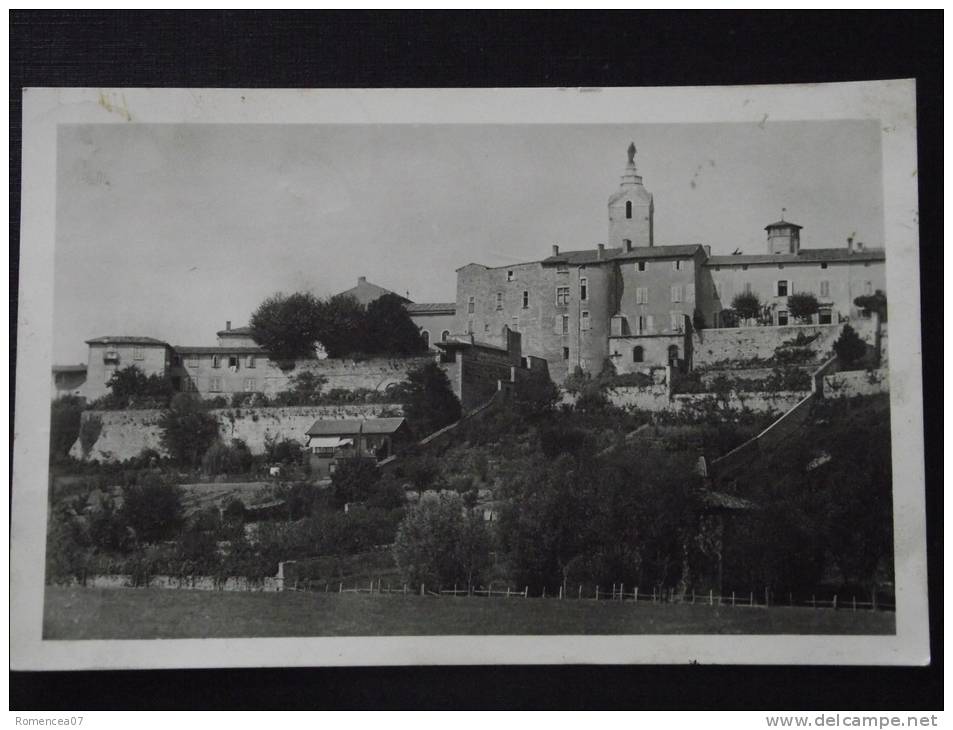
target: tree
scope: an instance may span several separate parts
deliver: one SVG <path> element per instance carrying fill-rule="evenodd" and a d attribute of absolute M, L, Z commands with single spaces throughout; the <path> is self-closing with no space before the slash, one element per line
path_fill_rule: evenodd
<path fill-rule="evenodd" d="M 746 320 L 758 317 L 761 311 L 761 303 L 756 293 L 752 292 L 745 292 L 739 294 L 734 297 L 731 304 L 731 308 L 739 318 Z"/>
<path fill-rule="evenodd" d="M 266 350 L 272 358 L 279 361 L 314 357 L 316 343 L 320 341 L 327 346 L 322 337 L 322 329 L 325 322 L 324 305 L 311 293 L 297 293 L 289 295 L 278 293 L 268 298 L 255 310 L 250 319 L 250 325 L 253 340 Z"/>
<path fill-rule="evenodd" d="M 867 314 L 878 313 L 881 322 L 887 322 L 887 298 L 885 293 L 881 290 L 877 290 L 874 294 L 860 296 L 854 299 L 854 304 Z"/>
<path fill-rule="evenodd" d="M 327 378 L 310 370 L 302 370 L 289 379 L 290 388 L 276 394 L 274 401 L 276 405 L 316 405 L 321 402 L 322 388 L 327 383 Z"/>
<path fill-rule="evenodd" d="M 787 300 L 788 308 L 791 315 L 803 322 L 807 322 L 819 311 L 819 304 L 817 299 L 812 293 L 804 292 L 798 292 L 790 295 Z"/>
<path fill-rule="evenodd" d="M 318 338 L 330 358 L 341 358 L 349 355 L 372 352 L 367 333 L 367 314 L 365 308 L 353 296 L 345 294 L 337 294 L 321 304 L 318 310 Z"/>
<path fill-rule="evenodd" d="M 104 499 L 99 506 L 89 515 L 88 524 L 88 532 L 91 543 L 97 548 L 108 551 L 125 551 L 129 546 L 127 527 L 122 514 L 116 509 L 112 499 Z"/>
<path fill-rule="evenodd" d="M 457 584 L 470 586 L 479 583 L 483 572 L 489 564 L 490 538 L 481 515 L 474 511 L 465 509 L 462 499 L 458 495 L 442 494 L 435 498 L 426 499 L 408 511 L 398 528 L 394 543 L 394 557 L 405 581 L 414 585 L 446 586 Z"/>
<path fill-rule="evenodd" d="M 367 307 L 366 314 L 368 343 L 371 351 L 399 355 L 409 355 L 426 352 L 428 348 L 422 337 L 419 329 L 411 318 L 404 305 L 404 299 L 393 293 L 388 293 L 371 302 Z"/>
<path fill-rule="evenodd" d="M 102 432 L 102 419 L 97 415 L 91 413 L 82 419 L 80 427 L 79 438 L 82 451 L 84 457 L 88 456 L 93 447 L 98 440 Z"/>
<path fill-rule="evenodd" d="M 188 465 L 197 466 L 205 453 L 218 437 L 218 423 L 214 416 L 203 410 L 200 403 L 194 399 L 176 397 L 169 408 L 160 415 L 159 424 L 161 433 L 160 440 L 162 445 L 176 461 Z"/>
<path fill-rule="evenodd" d="M 156 475 L 148 474 L 138 484 L 123 486 L 123 502 L 120 514 L 124 522 L 134 529 L 138 541 L 149 543 L 167 539 L 175 535 L 182 526 L 184 514 L 179 487 L 166 482 Z"/>
<path fill-rule="evenodd" d="M 424 436 L 434 432 L 460 419 L 462 410 L 459 401 L 453 392 L 448 377 L 436 363 L 432 362 L 409 371 L 407 378 L 406 397 L 404 412 L 412 428 L 418 436 Z"/>
<path fill-rule="evenodd" d="M 73 395 L 64 395 L 53 401 L 51 408 L 50 447 L 50 460 L 66 458 L 69 452 L 79 435 L 83 408 L 83 399 Z"/>
<path fill-rule="evenodd" d="M 372 494 L 375 486 L 380 479 L 380 473 L 375 460 L 371 458 L 357 457 L 353 457 L 339 460 L 332 476 L 332 494 L 335 503 L 339 506 L 349 503 L 366 501 Z"/>
<path fill-rule="evenodd" d="M 166 403 L 172 396 L 174 391 L 170 380 L 162 375 L 154 374 L 148 376 L 135 365 L 130 365 L 114 372 L 107 384 L 118 405 L 125 407 L 131 402 L 142 399 L 154 399 Z"/>
<path fill-rule="evenodd" d="M 552 382 L 547 371 L 530 370 L 517 384 L 512 397 L 513 405 L 522 416 L 531 418 L 551 413 L 560 397 L 559 387 Z"/>
<path fill-rule="evenodd" d="M 209 448 L 202 457 L 202 467 L 205 473 L 212 475 L 223 474 L 240 474 L 247 473 L 251 468 L 253 461 L 253 457 L 245 442 L 239 439 L 232 439 L 231 444 L 227 445 L 220 440 L 216 440 Z"/>
<path fill-rule="evenodd" d="M 836 355 L 843 363 L 849 366 L 863 358 L 867 351 L 867 345 L 849 324 L 845 324 L 840 336 L 834 343 L 833 348 Z"/>

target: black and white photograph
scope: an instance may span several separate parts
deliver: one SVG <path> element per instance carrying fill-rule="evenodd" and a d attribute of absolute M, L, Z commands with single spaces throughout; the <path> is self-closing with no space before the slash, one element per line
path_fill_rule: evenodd
<path fill-rule="evenodd" d="M 648 662 L 921 664 L 928 661 L 919 339 L 916 137 L 912 80 L 811 86 L 689 89 L 341 91 L 27 89 L 24 98 L 24 241 L 21 286 L 12 539 L 14 659 L 23 669 L 324 664 Z"/>

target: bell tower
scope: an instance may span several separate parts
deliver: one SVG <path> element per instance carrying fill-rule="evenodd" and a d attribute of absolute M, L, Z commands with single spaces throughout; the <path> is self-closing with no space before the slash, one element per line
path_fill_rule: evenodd
<path fill-rule="evenodd" d="M 608 202 L 609 224 L 608 246 L 628 250 L 634 247 L 653 246 L 654 206 L 653 196 L 643 187 L 642 178 L 637 172 L 635 161 L 636 147 L 632 142 L 628 148 L 628 160 L 620 182 L 619 190 L 610 197 Z"/>

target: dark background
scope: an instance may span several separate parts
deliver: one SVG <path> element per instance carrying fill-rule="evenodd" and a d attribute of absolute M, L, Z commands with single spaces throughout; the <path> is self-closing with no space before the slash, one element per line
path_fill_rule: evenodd
<path fill-rule="evenodd" d="M 942 217 L 942 12 L 842 12 L 568 13 L 254 12 L 10 11 L 10 331 L 15 334 L 19 249 L 20 93 L 27 86 L 156 87 L 424 87 L 643 86 L 830 82 L 913 77 L 917 79 L 922 312 L 940 312 Z M 17 710 L 296 708 L 527 708 L 897 710 L 942 709 L 942 486 L 939 446 L 942 436 L 942 332 L 933 314 L 922 318 L 932 666 L 924 668 L 772 667 L 583 667 L 393 668 L 10 673 L 10 707 Z M 11 421 L 16 339 L 11 337 Z"/>

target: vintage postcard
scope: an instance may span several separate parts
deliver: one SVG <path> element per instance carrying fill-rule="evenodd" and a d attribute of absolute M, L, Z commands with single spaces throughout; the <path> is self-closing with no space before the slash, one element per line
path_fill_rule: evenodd
<path fill-rule="evenodd" d="M 713 88 L 356 90 L 27 89 L 23 101 L 23 181 L 12 525 L 11 642 L 16 669 L 435 664 L 667 663 L 912 665 L 929 662 L 927 609 L 914 82 L 900 80 L 843 84 Z"/>

